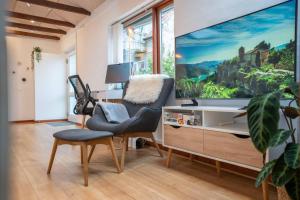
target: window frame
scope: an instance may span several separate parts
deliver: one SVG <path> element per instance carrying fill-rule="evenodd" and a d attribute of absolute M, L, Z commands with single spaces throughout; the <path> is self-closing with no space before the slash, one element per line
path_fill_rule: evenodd
<path fill-rule="evenodd" d="M 169 6 L 174 3 L 173 0 L 165 0 L 152 7 L 153 21 L 153 65 L 153 74 L 157 74 L 161 73 L 161 30 L 160 12 L 165 8 Z"/>
<path fill-rule="evenodd" d="M 160 11 L 174 3 L 174 1 L 172 0 L 164 0 L 143 11 L 137 14 L 123 22 L 122 23 L 124 27 L 128 26 L 138 20 L 147 15 L 151 12 L 152 18 L 152 55 L 153 67 L 152 65 L 153 70 L 152 74 L 157 74 L 161 73 L 160 64 L 161 66 L 161 48 L 161 43 L 160 45 L 161 40 L 161 36 L 160 31 L 161 31 L 160 24 Z"/>

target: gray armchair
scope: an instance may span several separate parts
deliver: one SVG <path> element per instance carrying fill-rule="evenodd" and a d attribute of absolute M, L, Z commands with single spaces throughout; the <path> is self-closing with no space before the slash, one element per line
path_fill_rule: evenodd
<path fill-rule="evenodd" d="M 156 129 L 158 125 L 161 116 L 162 108 L 166 103 L 171 92 L 174 84 L 174 80 L 170 78 L 164 80 L 164 84 L 161 92 L 157 100 L 150 104 L 136 104 L 123 100 L 121 102 L 126 108 L 130 117 L 131 118 L 119 124 L 115 123 L 109 123 L 106 118 L 100 106 L 96 106 L 94 112 L 93 116 L 87 121 L 86 125 L 89 129 L 93 130 L 102 131 L 109 131 L 114 133 L 114 136 L 123 138 L 123 143 L 121 163 L 121 169 L 124 169 L 125 154 L 128 149 L 128 138 L 133 137 L 143 137 L 152 139 L 153 142 L 159 153 L 162 158 L 163 155 L 159 148 L 159 147 L 154 138 L 153 133 Z M 128 85 L 128 81 L 124 88 L 123 97 L 125 96 Z M 94 146 L 90 151 L 89 161 L 94 151 Z"/>

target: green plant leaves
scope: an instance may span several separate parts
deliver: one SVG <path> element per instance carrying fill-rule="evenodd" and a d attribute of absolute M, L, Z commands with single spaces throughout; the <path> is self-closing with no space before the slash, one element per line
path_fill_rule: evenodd
<path fill-rule="evenodd" d="M 280 129 L 272 136 L 271 137 L 271 138 L 269 142 L 269 146 L 274 147 L 279 145 L 286 141 L 291 135 L 293 132 L 292 130 L 288 130 Z"/>
<path fill-rule="evenodd" d="M 271 174 L 273 169 L 275 165 L 277 160 L 272 160 L 274 161 L 271 161 L 265 164 L 264 166 L 258 175 L 256 179 L 255 187 L 259 187 L 266 178 Z"/>
<path fill-rule="evenodd" d="M 292 200 L 300 200 L 300 169 L 298 169 L 295 176 L 285 185 L 286 190 L 289 196 Z"/>
<path fill-rule="evenodd" d="M 284 159 L 286 164 L 290 167 L 294 169 L 296 169 L 300 167 L 300 144 L 289 143 L 286 147 L 284 155 Z"/>
<path fill-rule="evenodd" d="M 273 169 L 272 174 L 272 182 L 277 186 L 282 186 L 286 184 L 292 179 L 296 172 L 296 170 L 292 168 L 291 168 L 287 165 L 286 164 L 284 159 L 284 155 L 283 153 L 277 161 Z"/>
<path fill-rule="evenodd" d="M 270 93 L 265 95 L 252 98 L 248 106 L 247 111 L 248 124 L 250 135 L 255 147 L 261 152 L 265 153 L 268 147 L 271 138 L 273 134 L 277 132 L 278 127 L 279 115 L 279 108 L 280 106 L 278 93 Z"/>

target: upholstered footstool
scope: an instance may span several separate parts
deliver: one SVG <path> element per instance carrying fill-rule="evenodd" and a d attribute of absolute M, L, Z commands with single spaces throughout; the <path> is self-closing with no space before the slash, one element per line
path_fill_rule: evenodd
<path fill-rule="evenodd" d="M 77 145 L 81 146 L 82 154 L 83 171 L 84 179 L 84 185 L 88 187 L 88 146 L 94 146 L 98 144 L 104 144 L 109 145 L 109 146 L 111 150 L 113 159 L 116 165 L 118 172 L 122 172 L 121 171 L 118 160 L 116 155 L 114 146 L 112 138 L 113 134 L 113 133 L 105 131 L 95 131 L 84 129 L 68 129 L 70 130 L 65 130 L 57 132 L 52 136 L 55 138 L 50 159 L 48 167 L 47 173 L 50 174 L 53 163 L 58 145 L 62 145 L 66 144 L 71 145 Z"/>

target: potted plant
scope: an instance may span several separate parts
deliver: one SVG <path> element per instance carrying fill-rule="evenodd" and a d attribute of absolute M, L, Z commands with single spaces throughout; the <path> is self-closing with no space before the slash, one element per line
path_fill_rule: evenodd
<path fill-rule="evenodd" d="M 31 57 L 32 67 L 33 70 L 34 66 L 34 59 L 38 62 L 40 62 L 42 58 L 41 52 L 42 54 L 42 49 L 39 47 L 34 47 L 31 53 Z"/>
<path fill-rule="evenodd" d="M 282 196 L 282 191 L 287 193 L 290 199 L 295 200 L 300 200 L 300 145 L 296 139 L 296 128 L 292 121 L 300 116 L 300 98 L 297 85 L 294 85 L 284 90 L 273 92 L 262 96 L 258 96 L 251 99 L 247 107 L 247 117 L 250 136 L 255 147 L 263 154 L 264 162 L 264 166 L 257 177 L 255 185 L 257 187 L 261 185 L 263 181 L 267 181 L 269 177 L 271 177 L 271 181 L 278 189 L 279 196 Z M 267 149 L 278 146 L 280 145 L 284 145 L 284 151 L 277 159 L 267 162 L 265 161 Z M 279 129 L 280 112 L 282 112 L 286 124 L 288 129 Z M 280 96 L 288 96 L 292 98 L 287 105 L 280 105 Z"/>

